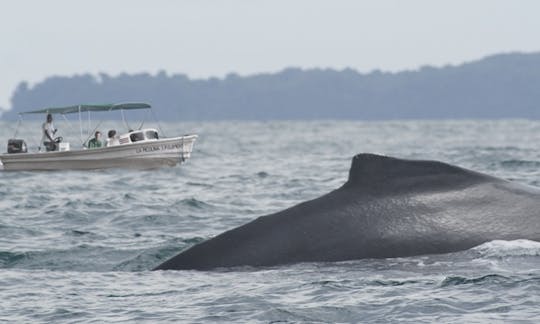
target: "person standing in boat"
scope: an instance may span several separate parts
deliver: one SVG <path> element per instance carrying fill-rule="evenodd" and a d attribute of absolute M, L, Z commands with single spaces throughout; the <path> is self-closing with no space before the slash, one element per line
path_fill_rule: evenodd
<path fill-rule="evenodd" d="M 56 150 L 56 146 L 57 146 L 54 139 L 54 136 L 57 131 L 53 124 L 53 119 L 52 114 L 48 113 L 46 118 L 46 122 L 42 124 L 42 141 L 41 141 L 46 149 L 46 151 L 52 151 Z"/>
<path fill-rule="evenodd" d="M 88 141 L 88 145 L 87 145 L 89 149 L 97 148 L 101 148 L 102 146 L 101 137 L 101 133 L 100 131 L 96 131 L 95 133 L 95 137 Z"/>

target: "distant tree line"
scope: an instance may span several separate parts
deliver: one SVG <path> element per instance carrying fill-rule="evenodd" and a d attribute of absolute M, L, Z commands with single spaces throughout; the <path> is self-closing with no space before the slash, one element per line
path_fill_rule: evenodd
<path fill-rule="evenodd" d="M 192 79 L 182 74 L 170 75 L 164 72 L 156 74 L 122 74 L 114 77 L 106 74 L 93 75 L 53 76 L 31 87 L 25 82 L 21 82 L 13 93 L 11 100 L 12 110 L 3 115 L 4 120 L 14 118 L 17 112 L 51 106 L 60 106 L 81 103 L 109 103 L 129 101 L 145 101 L 158 108 L 160 120 L 194 120 L 347 119 L 370 120 L 401 119 L 480 118 L 540 118 L 540 53 L 527 54 L 511 53 L 490 56 L 480 60 L 459 65 L 437 68 L 426 66 L 417 70 L 392 73 L 377 71 L 363 74 L 351 69 L 342 70 L 289 68 L 277 73 L 245 76 L 230 74 L 224 78 Z"/>

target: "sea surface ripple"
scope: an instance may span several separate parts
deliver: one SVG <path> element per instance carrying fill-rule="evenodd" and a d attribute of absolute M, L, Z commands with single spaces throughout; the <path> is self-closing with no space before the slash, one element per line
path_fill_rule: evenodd
<path fill-rule="evenodd" d="M 352 156 L 360 152 L 378 153 L 407 158 L 440 160 L 529 185 L 540 186 L 540 122 L 523 120 L 465 121 L 414 121 L 358 122 L 335 121 L 170 123 L 162 125 L 167 136 L 189 133 L 199 134 L 192 157 L 184 166 L 151 171 L 115 170 L 84 172 L 0 172 L 0 322 L 94 323 L 109 322 L 361 322 L 540 322 L 540 243 L 524 240 L 490 242 L 460 253 L 379 260 L 363 260 L 335 263 L 310 263 L 268 268 L 242 268 L 225 271 L 148 271 L 153 267 L 186 248 L 253 219 L 317 197 L 338 187 L 346 180 Z M 39 124 L 30 122 L 19 134 L 29 132 L 28 142 L 39 137 Z M 1 121 L 0 135 L 7 141 L 14 131 L 14 125 Z M 56 126 L 68 137 L 78 138 L 77 132 L 60 123 Z"/>

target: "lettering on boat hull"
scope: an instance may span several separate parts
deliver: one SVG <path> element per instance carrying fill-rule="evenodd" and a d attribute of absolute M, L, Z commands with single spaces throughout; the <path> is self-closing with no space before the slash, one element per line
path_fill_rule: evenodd
<path fill-rule="evenodd" d="M 172 144 L 167 144 L 157 145 L 147 146 L 141 147 L 136 149 L 136 153 L 144 153 L 160 151 L 164 151 L 177 150 L 182 149 L 183 144 L 179 143 L 176 143 Z"/>

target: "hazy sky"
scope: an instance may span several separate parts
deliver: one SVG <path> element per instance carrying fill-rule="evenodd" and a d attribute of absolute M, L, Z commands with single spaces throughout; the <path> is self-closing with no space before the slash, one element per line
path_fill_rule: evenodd
<path fill-rule="evenodd" d="M 156 72 L 163 69 L 170 73 L 185 73 L 192 77 L 222 76 L 230 72 L 242 74 L 277 71 L 289 66 L 342 68 L 349 67 L 365 72 L 375 69 L 394 71 L 415 68 L 426 64 L 435 65 L 454 64 L 476 59 L 489 54 L 514 51 L 532 52 L 540 50 L 540 1 L 458 0 L 438 1 L 430 0 L 316 1 L 312 0 L 264 1 L 247 0 L 141 1 L 128 0 L 90 1 L 56 0 L 39 1 L 21 0 L 0 0 L 0 107 L 8 108 L 12 90 L 21 81 L 39 82 L 48 76 L 104 72 L 115 75 L 122 72 Z"/>

